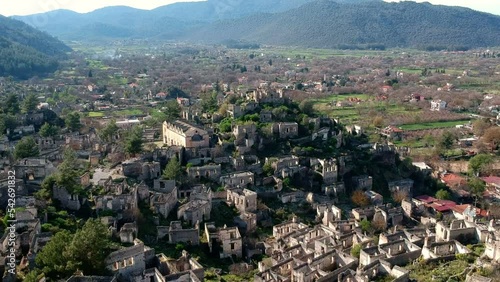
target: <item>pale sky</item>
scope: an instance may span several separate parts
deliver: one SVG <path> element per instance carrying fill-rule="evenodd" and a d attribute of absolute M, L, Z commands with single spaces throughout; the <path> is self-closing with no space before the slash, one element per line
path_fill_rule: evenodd
<path fill-rule="evenodd" d="M 177 2 L 187 2 L 193 0 L 0 0 L 0 14 L 5 16 L 20 15 L 26 15 L 46 12 L 59 9 L 67 9 L 83 13 L 92 11 L 103 7 L 121 5 L 144 9 L 153 9 L 157 7 Z M 468 7 L 477 10 L 500 15 L 500 5 L 499 0 L 429 0 L 425 1 L 421 0 L 416 0 L 416 2 L 428 2 L 435 4 L 458 6 Z M 400 0 L 384 0 L 388 2 L 397 2 Z"/>

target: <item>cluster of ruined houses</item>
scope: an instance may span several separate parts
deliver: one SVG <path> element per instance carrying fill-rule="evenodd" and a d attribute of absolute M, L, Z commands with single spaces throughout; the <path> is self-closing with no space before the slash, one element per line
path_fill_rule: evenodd
<path fill-rule="evenodd" d="M 488 223 L 482 223 L 476 215 L 476 210 L 470 206 L 464 210 L 458 209 L 451 219 L 433 224 L 428 223 L 422 228 L 401 228 L 404 216 L 413 216 L 400 206 L 396 207 L 389 205 L 376 205 L 366 208 L 358 208 L 351 210 L 347 220 L 343 220 L 341 209 L 331 204 L 317 204 L 317 218 L 321 223 L 311 226 L 302 223 L 296 218 L 273 227 L 273 236 L 263 243 L 264 251 L 270 258 L 259 263 L 259 272 L 255 276 L 255 281 L 352 281 L 367 282 L 381 276 L 389 276 L 395 281 L 410 281 L 409 272 L 403 266 L 419 258 L 428 261 L 443 261 L 455 259 L 457 255 L 472 252 L 464 244 L 477 241 L 486 245 L 484 256 L 496 262 L 500 261 L 500 241 L 498 227 L 500 223 L 492 220 Z M 364 219 L 374 222 L 378 220 L 384 223 L 386 231 L 380 234 L 377 243 L 362 231 L 360 223 Z M 361 246 L 359 258 L 352 257 L 351 250 L 356 245 Z M 476 275 L 467 281 L 493 281 Z M 461 219 L 460 215 L 475 215 Z"/>
<path fill-rule="evenodd" d="M 475 240 L 486 243 L 485 256 L 500 261 L 500 237 L 493 221 L 488 225 L 478 223 L 476 216 L 483 216 L 474 207 L 463 207 L 434 199 L 418 197 L 411 199 L 413 183 L 411 179 L 396 179 L 388 183 L 390 192 L 404 191 L 408 198 L 399 206 L 384 204 L 382 195 L 372 190 L 373 178 L 368 175 L 357 175 L 348 180 L 344 177 L 352 168 L 352 157 L 348 155 L 323 159 L 293 156 L 269 157 L 263 162 L 255 154 L 255 149 L 265 146 L 255 124 L 233 124 L 232 133 L 237 154 L 230 156 L 215 145 L 225 146 L 212 129 L 192 124 L 194 113 L 184 111 L 182 120 L 163 123 L 161 136 L 166 147 L 126 160 L 116 146 L 100 141 L 98 135 L 91 130 L 88 134 L 66 134 L 64 138 L 36 138 L 42 157 L 18 160 L 11 165 L 18 176 L 18 204 L 27 209 L 17 214 L 17 237 L 22 264 L 33 266 L 36 255 L 51 238 L 51 234 L 41 232 L 41 224 L 47 221 L 46 216 L 37 214 L 34 197 L 30 196 L 46 177 L 56 170 L 53 164 L 61 160 L 60 146 L 66 146 L 75 150 L 80 158 L 87 159 L 92 167 L 98 167 L 104 154 L 114 164 L 111 170 L 95 169 L 92 175 L 88 172 L 79 176 L 78 181 L 84 188 L 92 186 L 102 187 L 101 192 L 88 199 L 70 193 L 63 187 L 54 187 L 52 196 L 66 209 L 76 211 L 89 202 L 94 206 L 102 221 L 121 242 L 134 245 L 110 254 L 106 262 L 109 270 L 116 274 L 112 277 L 73 276 L 69 281 L 203 281 L 204 268 L 185 252 L 176 260 L 157 253 L 138 239 L 139 226 L 133 217 L 141 201 L 145 203 L 156 213 L 157 240 L 165 240 L 170 243 L 200 244 L 200 236 L 205 238 L 212 254 L 220 258 L 236 257 L 249 258 L 256 254 L 266 254 L 270 259 L 259 263 L 255 281 L 367 281 L 379 275 L 391 275 L 397 281 L 408 281 L 409 273 L 399 266 L 419 257 L 430 260 L 438 260 L 469 252 L 460 241 Z M 273 236 L 264 242 L 250 243 L 245 241 L 245 234 L 254 231 L 258 224 L 272 226 L 272 222 L 258 208 L 258 197 L 276 197 L 282 204 L 308 202 L 317 210 L 318 225 L 310 226 L 302 223 L 296 218 L 288 222 L 273 226 Z M 272 123 L 271 129 L 277 139 L 301 142 L 335 139 L 338 147 L 343 145 L 343 133 L 336 128 L 337 121 L 326 118 L 309 119 L 316 129 L 310 136 L 300 136 L 298 123 L 292 122 L 273 122 L 272 111 L 261 110 L 260 121 Z M 278 103 L 284 101 L 284 93 L 269 91 L 264 87 L 246 92 L 247 103 L 229 106 L 229 116 L 238 117 L 256 108 L 259 103 Z M 371 207 L 353 209 L 346 218 L 335 204 L 336 199 L 346 191 L 346 180 L 352 189 L 362 191 L 371 201 Z M 161 169 L 173 156 L 188 164 L 186 172 L 190 185 L 178 186 L 175 181 L 161 179 Z M 210 220 L 213 204 L 225 202 L 239 210 L 239 216 L 228 220 L 228 226 L 217 226 Z M 408 150 L 389 144 L 377 144 L 368 146 L 383 163 L 394 164 L 395 153 L 404 156 Z M 312 175 L 321 175 L 321 194 L 298 191 L 283 191 L 285 178 L 300 178 L 302 185 L 311 187 L 315 184 Z M 362 232 L 360 222 L 365 219 L 380 222 L 391 232 L 381 234 L 377 244 Z M 404 216 L 421 221 L 430 227 L 423 229 L 400 229 Z M 440 212 L 456 221 L 437 222 L 431 212 Z M 362 245 L 359 259 L 349 255 L 354 245 Z M 275 173 L 269 176 L 262 175 L 264 162 L 269 164 Z M 349 134 L 361 134 L 362 130 L 358 125 L 346 128 Z M 177 217 L 167 226 L 160 225 L 160 218 Z M 7 237 L 1 239 L 1 255 L 6 255 Z M 139 179 L 138 184 L 129 185 L 125 178 Z M 414 163 L 422 171 L 431 169 L 424 164 Z M 5 203 L 7 195 L 0 191 L 0 202 Z M 223 188 L 215 191 L 207 183 Z M 0 183 L 8 179 L 2 173 Z M 155 133 L 148 131 L 145 138 Z"/>

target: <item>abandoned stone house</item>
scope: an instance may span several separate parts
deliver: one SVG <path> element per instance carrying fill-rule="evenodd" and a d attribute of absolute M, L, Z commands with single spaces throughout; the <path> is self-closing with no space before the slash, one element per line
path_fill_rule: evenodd
<path fill-rule="evenodd" d="M 21 123 L 23 123 L 29 125 L 39 126 L 43 125 L 44 121 L 44 113 L 42 112 L 31 112 L 33 113 L 28 113 L 21 116 Z"/>
<path fill-rule="evenodd" d="M 342 210 L 334 205 L 322 204 L 324 205 L 318 205 L 316 209 L 317 211 L 317 219 L 320 219 L 323 224 L 326 225 L 330 222 L 338 220 L 341 220 Z"/>
<path fill-rule="evenodd" d="M 252 212 L 257 210 L 257 193 L 253 191 L 246 189 L 227 189 L 227 202 L 234 206 L 241 212 Z"/>
<path fill-rule="evenodd" d="M 299 161 L 300 161 L 298 157 L 294 156 L 289 156 L 291 157 L 283 157 L 276 160 L 266 159 L 266 163 L 270 163 L 271 166 L 274 170 L 276 176 L 282 176 L 283 174 L 283 170 L 285 170 L 298 167 L 300 166 Z"/>
<path fill-rule="evenodd" d="M 177 195 L 178 195 L 177 191 L 177 187 L 174 186 L 170 191 L 164 191 L 160 192 L 154 191 L 150 193 L 149 203 L 151 208 L 157 213 L 161 215 L 165 218 L 167 218 L 169 214 L 173 209 L 176 205 L 178 201 Z"/>
<path fill-rule="evenodd" d="M 138 204 L 137 195 L 134 191 L 128 194 L 114 195 L 106 195 L 98 196 L 94 197 L 96 212 L 105 211 L 121 212 L 130 211 L 136 209 Z"/>
<path fill-rule="evenodd" d="M 22 255 L 23 250 L 26 251 L 31 247 L 34 236 L 41 233 L 41 224 L 40 220 L 30 213 L 26 219 L 16 221 L 14 233 L 15 233 L 15 250 L 16 256 Z M 0 257 L 4 257 L 3 255 L 7 254 L 11 247 L 9 245 L 10 233 L 6 231 L 0 239 Z"/>
<path fill-rule="evenodd" d="M 187 148 L 198 148 L 209 147 L 210 143 L 210 138 L 209 133 L 205 130 L 199 127 L 193 125 L 181 120 L 177 120 L 172 122 L 163 122 L 163 140 L 164 144 L 171 146 L 181 146 Z"/>
<path fill-rule="evenodd" d="M 260 112 L 260 116 L 259 116 L 261 124 L 262 123 L 267 123 L 272 122 L 273 118 L 272 113 L 272 111 L 268 110 L 263 110 Z"/>
<path fill-rule="evenodd" d="M 153 183 L 153 191 L 163 193 L 170 193 L 175 190 L 176 186 L 176 182 L 175 180 L 155 179 Z"/>
<path fill-rule="evenodd" d="M 188 175 L 189 179 L 194 180 L 198 180 L 198 181 L 202 179 L 219 180 L 221 175 L 221 165 L 219 164 L 217 165 L 208 165 L 197 167 L 189 167 L 187 170 Z"/>
<path fill-rule="evenodd" d="M 261 163 L 259 159 L 256 155 L 241 155 L 243 156 L 231 157 L 230 160 L 234 170 L 237 171 L 246 171 L 244 170 L 250 171 L 256 173 L 261 173 L 262 171 L 262 167 Z"/>
<path fill-rule="evenodd" d="M 233 221 L 239 228 L 242 232 L 247 234 L 256 230 L 257 226 L 257 215 L 251 212 L 247 212 L 243 211 L 245 212 L 240 212 L 240 215 L 235 217 Z"/>
<path fill-rule="evenodd" d="M 280 104 L 284 102 L 285 100 L 284 92 L 280 90 L 276 91 L 272 89 L 268 86 L 264 86 L 260 87 L 256 89 L 249 89 L 246 93 L 246 99 L 249 101 L 253 101 L 259 104 L 263 103 Z"/>
<path fill-rule="evenodd" d="M 392 233 L 386 233 L 384 232 L 379 235 L 379 244 L 385 244 L 391 242 L 398 241 L 396 240 L 406 239 L 412 243 L 422 248 L 426 239 L 429 243 L 435 241 L 435 235 L 433 231 L 429 229 L 419 228 L 415 228 L 413 229 L 407 229 L 396 231 Z"/>
<path fill-rule="evenodd" d="M 113 252 L 107 257 L 105 262 L 108 270 L 112 271 L 116 275 L 120 277 L 129 278 L 133 282 L 132 277 L 136 276 L 140 276 L 146 269 L 146 264 L 154 259 L 155 255 L 154 249 L 152 249 L 144 245 L 141 241 L 136 239 L 134 242 L 134 246 L 124 248 L 120 250 Z"/>
<path fill-rule="evenodd" d="M 404 179 L 400 180 L 388 182 L 389 191 L 392 193 L 398 192 L 402 192 L 406 193 L 408 197 L 411 197 L 413 191 L 413 187 L 414 181 L 410 179 Z"/>
<path fill-rule="evenodd" d="M 374 191 L 370 190 L 366 191 L 364 193 L 367 197 L 372 205 L 382 205 L 383 203 L 383 196 L 380 194 Z"/>
<path fill-rule="evenodd" d="M 62 142 L 57 142 L 54 137 L 44 137 L 38 136 L 37 138 L 36 136 L 35 142 L 38 146 L 41 151 L 43 151 L 57 148 L 58 150 L 62 144 L 60 143 Z"/>
<path fill-rule="evenodd" d="M 215 250 L 220 250 L 219 255 L 220 258 L 225 258 L 229 257 L 234 256 L 241 258 L 243 253 L 243 247 L 242 238 L 240 233 L 237 227 L 229 227 L 225 226 L 222 228 L 216 228 L 214 223 L 205 223 L 205 235 L 209 244 L 210 252 L 212 252 Z"/>
<path fill-rule="evenodd" d="M 357 264 L 357 260 L 349 255 L 335 250 L 326 253 L 320 254 L 311 253 L 300 256 L 291 257 L 280 261 L 267 268 L 263 265 L 259 263 L 259 270 L 260 272 L 255 275 L 254 280 L 258 282 L 279 281 L 295 281 L 300 282 L 313 281 L 336 281 L 339 274 L 344 272 L 348 269 L 355 269 Z"/>
<path fill-rule="evenodd" d="M 52 197 L 60 202 L 61 207 L 71 210 L 77 211 L 80 210 L 81 206 L 85 199 L 79 195 L 75 193 L 69 193 L 67 189 L 65 187 L 61 187 L 57 185 L 54 185 L 52 192 Z"/>
<path fill-rule="evenodd" d="M 355 176 L 351 178 L 352 188 L 355 190 L 361 190 L 365 191 L 372 190 L 373 182 L 373 178 L 370 176 L 366 175 L 363 175 L 359 176 Z"/>
<path fill-rule="evenodd" d="M 344 276 L 337 281 L 350 282 L 363 282 L 372 281 L 378 278 L 384 276 L 393 278 L 395 282 L 403 282 L 410 281 L 410 271 L 404 268 L 397 265 L 394 265 L 383 259 L 379 259 L 365 266 L 360 266 L 355 273 L 352 273 L 352 276 Z"/>
<path fill-rule="evenodd" d="M 212 200 L 194 199 L 180 206 L 177 212 L 177 218 L 186 222 L 191 225 L 193 225 L 197 222 L 201 222 L 205 221 L 210 220 L 210 215 L 212 207 Z"/>
<path fill-rule="evenodd" d="M 250 139 L 254 140 L 256 138 L 257 128 L 256 124 L 252 123 L 247 123 L 249 124 L 240 124 L 234 125 L 232 129 L 232 133 L 236 139 L 236 140 L 241 139 Z"/>
<path fill-rule="evenodd" d="M 385 222 L 387 226 L 393 226 L 400 225 L 403 219 L 403 209 L 399 206 L 394 207 L 391 203 L 383 205 L 373 206 L 362 208 L 355 208 L 351 210 L 351 214 L 354 219 L 359 222 L 365 219 L 370 220 L 374 219 L 375 215 L 377 215 L 377 219 Z"/>
<path fill-rule="evenodd" d="M 303 191 L 297 190 L 299 191 L 295 191 L 287 193 L 281 193 L 278 195 L 278 199 L 284 204 L 289 203 L 297 203 L 304 202 L 306 199 L 306 195 Z"/>
<path fill-rule="evenodd" d="M 135 222 L 131 223 L 125 223 L 121 228 L 118 235 L 119 235 L 120 241 L 123 243 L 133 243 L 136 238 L 137 238 L 138 234 L 138 229 L 137 224 L 138 223 Z"/>
<path fill-rule="evenodd" d="M 241 117 L 244 113 L 244 112 L 240 105 L 233 104 L 229 104 L 228 106 L 227 113 L 229 117 L 233 118 L 237 118 Z"/>
<path fill-rule="evenodd" d="M 92 135 L 86 134 L 81 134 L 75 133 L 77 134 L 66 135 L 65 142 L 66 146 L 70 148 L 75 151 L 91 149 L 95 140 Z"/>
<path fill-rule="evenodd" d="M 221 185 L 227 189 L 236 188 L 248 188 L 253 186 L 255 181 L 254 174 L 253 172 L 239 172 L 230 174 L 221 177 L 220 180 Z"/>
<path fill-rule="evenodd" d="M 158 270 L 163 274 L 165 274 L 164 281 L 179 281 L 194 282 L 203 281 L 205 275 L 203 266 L 196 261 L 187 251 L 183 250 L 180 259 L 172 259 L 168 258 L 163 254 L 158 254 L 157 259 L 159 263 Z"/>
<path fill-rule="evenodd" d="M 305 224 L 300 222 L 297 218 L 298 217 L 293 217 L 291 221 L 286 222 L 279 224 L 273 226 L 273 237 L 277 239 L 281 239 L 280 238 L 289 234 L 293 232 L 301 230 L 305 230 L 309 226 Z"/>
<path fill-rule="evenodd" d="M 156 179 L 161 176 L 160 162 L 145 162 L 142 160 L 136 158 L 134 159 L 130 159 L 122 163 L 122 172 L 124 176 L 132 178 L 136 178 L 139 180 L 151 180 Z"/>
<path fill-rule="evenodd" d="M 437 259 L 441 260 L 452 259 L 458 254 L 466 254 L 470 253 L 470 250 L 459 242 L 455 240 L 443 242 L 436 242 L 428 244 L 424 244 L 421 254 L 422 254 L 422 258 L 426 260 Z"/>
<path fill-rule="evenodd" d="M 50 175 L 56 171 L 56 169 L 53 164 L 49 161 L 45 159 L 39 158 L 28 158 L 19 160 L 15 163 L 13 167 L 16 174 L 16 178 L 22 179 L 26 183 L 39 184 L 49 175 Z"/>
<path fill-rule="evenodd" d="M 159 238 L 163 237 L 168 235 L 168 241 L 170 244 L 185 243 L 191 245 L 199 245 L 199 227 L 197 222 L 194 228 L 190 228 L 186 229 L 182 227 L 181 221 L 172 221 L 169 227 L 158 227 L 158 234 Z"/>
<path fill-rule="evenodd" d="M 485 255 L 490 259 L 497 262 L 500 262 L 500 232 L 498 231 L 492 231 L 487 235 L 485 243 Z"/>
<path fill-rule="evenodd" d="M 298 123 L 294 122 L 281 122 L 277 123 L 273 123 L 272 125 L 272 129 L 273 133 L 278 135 L 280 139 L 284 139 L 293 138 L 297 137 L 299 133 L 298 130 Z"/>
<path fill-rule="evenodd" d="M 345 193 L 345 186 L 344 182 L 339 182 L 329 185 L 323 185 L 321 186 L 321 190 L 324 195 L 333 197 L 333 201 L 336 202 L 338 201 L 338 198 L 340 195 Z"/>
<path fill-rule="evenodd" d="M 337 160 L 335 159 L 319 159 L 318 161 L 320 165 L 317 169 L 320 174 L 323 178 L 323 184 L 326 185 L 331 185 L 336 183 L 338 179 L 338 171 Z"/>
<path fill-rule="evenodd" d="M 394 264 L 400 265 L 404 265 L 420 257 L 422 249 L 408 240 L 406 239 L 402 239 L 390 242 L 376 246 L 371 247 L 362 249 L 360 253 L 360 258 L 359 262 L 361 266 L 365 266 L 370 264 L 377 260 L 382 259 Z"/>
<path fill-rule="evenodd" d="M 473 240 L 485 242 L 487 230 L 482 237 L 480 230 L 477 230 L 477 226 L 475 223 L 463 220 L 454 220 L 448 225 L 442 221 L 437 223 L 435 228 L 436 232 L 436 241 L 439 242 L 446 241 L 457 240 L 461 242 L 468 243 Z"/>

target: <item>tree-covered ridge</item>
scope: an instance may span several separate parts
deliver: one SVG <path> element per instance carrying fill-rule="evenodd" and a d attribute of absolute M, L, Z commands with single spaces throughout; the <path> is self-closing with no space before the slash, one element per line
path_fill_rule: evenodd
<path fill-rule="evenodd" d="M 58 67 L 57 56 L 65 56 L 65 52 L 72 50 L 58 40 L 19 21 L 0 16 L 0 76 L 12 76 L 23 79 L 53 71 Z"/>
<path fill-rule="evenodd" d="M 490 46 L 500 45 L 500 17 L 463 8 L 431 5 L 427 3 L 403 2 L 399 3 L 371 2 L 354 4 L 341 4 L 327 0 L 320 0 L 280 14 L 263 14 L 236 20 L 229 20 L 218 22 L 197 31 L 187 37 L 193 40 L 203 40 L 209 42 L 217 42 L 230 39 L 234 39 L 267 44 L 327 48 L 339 48 L 361 45 L 376 45 L 380 47 L 413 47 L 442 49 L 451 48 Z"/>
<path fill-rule="evenodd" d="M 0 17 L 0 37 L 6 40 L 23 45 L 50 56 L 59 55 L 63 55 L 71 49 L 63 43 L 57 39 L 26 24 L 20 21 L 1 16 Z"/>
<path fill-rule="evenodd" d="M 199 42 L 220 43 L 230 39 L 264 44 L 327 48 L 365 48 L 406 47 L 433 49 L 483 47 L 500 45 L 500 17 L 470 9 L 411 2 L 389 3 L 378 0 L 270 0 L 240 1 L 212 0 L 196 2 L 176 3 L 148 11 L 125 7 L 110 7 L 84 14 L 61 10 L 39 15 L 26 16 L 18 18 L 43 30 L 67 40 L 93 40 L 126 38 L 183 39 Z M 37 25 L 37 17 L 46 16 L 50 21 Z"/>
<path fill-rule="evenodd" d="M 269 13 L 286 11 L 315 0 L 261 0 L 245 1 L 209 0 L 211 1 L 187 2 L 180 2 L 160 7 L 150 11 L 121 6 L 107 7 L 88 13 L 82 14 L 65 10 L 57 10 L 42 14 L 18 17 L 16 18 L 65 40 L 80 40 L 89 41 L 126 38 L 138 38 L 173 39 L 181 37 L 190 30 L 194 30 L 208 23 L 223 19 L 234 19 L 265 12 Z M 37 19 L 42 17 L 50 20 L 41 22 Z M 374 1 L 372 0 L 357 0 L 361 1 Z"/>

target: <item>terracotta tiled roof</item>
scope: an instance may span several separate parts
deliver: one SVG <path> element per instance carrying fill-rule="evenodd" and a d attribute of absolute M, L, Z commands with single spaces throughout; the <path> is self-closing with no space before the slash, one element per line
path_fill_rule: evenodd
<path fill-rule="evenodd" d="M 435 210 L 441 212 L 449 211 L 450 210 L 457 205 L 456 204 L 456 203 L 452 201 L 446 200 L 438 200 L 429 205 L 431 207 Z"/>
<path fill-rule="evenodd" d="M 424 195 L 415 197 L 417 199 L 427 204 L 429 204 L 433 202 L 437 201 L 437 199 L 433 197 L 427 195 Z"/>
<path fill-rule="evenodd" d="M 458 175 L 449 173 L 442 176 L 441 179 L 443 182 L 449 186 L 458 186 L 465 185 L 466 183 L 466 179 Z"/>
<path fill-rule="evenodd" d="M 482 177 L 480 178 L 488 184 L 494 184 L 500 186 L 500 177 L 496 176 L 491 176 L 487 177 Z"/>

